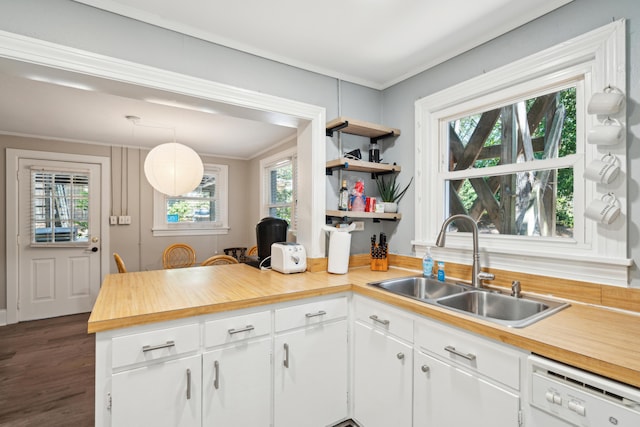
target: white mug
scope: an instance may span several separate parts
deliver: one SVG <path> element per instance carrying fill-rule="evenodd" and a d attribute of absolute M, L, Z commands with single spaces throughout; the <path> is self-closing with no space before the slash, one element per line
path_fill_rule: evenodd
<path fill-rule="evenodd" d="M 613 193 L 607 193 L 599 199 L 595 199 L 590 203 L 585 211 L 585 217 L 604 224 L 611 224 L 620 215 L 620 209 L 619 202 Z"/>
<path fill-rule="evenodd" d="M 624 101 L 624 94 L 616 89 L 608 87 L 602 92 L 594 93 L 589 102 L 587 109 L 588 114 L 605 115 L 610 115 L 618 113 L 621 109 Z"/>
<path fill-rule="evenodd" d="M 607 118 L 603 123 L 595 126 L 589 130 L 587 137 L 587 141 L 592 144 L 601 145 L 614 145 L 622 141 L 624 134 L 624 129 L 620 122 L 614 119 Z"/>
<path fill-rule="evenodd" d="M 620 169 L 616 156 L 609 153 L 600 158 L 602 159 L 594 159 L 586 168 L 583 174 L 584 178 L 603 184 L 609 184 L 618 176 Z"/>

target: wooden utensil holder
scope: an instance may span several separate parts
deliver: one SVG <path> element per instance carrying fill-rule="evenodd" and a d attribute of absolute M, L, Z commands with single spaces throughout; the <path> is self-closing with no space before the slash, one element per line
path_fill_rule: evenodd
<path fill-rule="evenodd" d="M 383 258 L 379 259 L 375 258 L 372 258 L 370 263 L 370 267 L 372 271 L 387 271 L 388 269 L 388 258 Z"/>

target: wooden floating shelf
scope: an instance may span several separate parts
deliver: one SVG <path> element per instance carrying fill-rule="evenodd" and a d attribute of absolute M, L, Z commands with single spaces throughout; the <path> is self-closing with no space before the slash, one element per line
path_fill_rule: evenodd
<path fill-rule="evenodd" d="M 400 220 L 402 216 L 400 213 L 384 213 L 368 212 L 352 211 L 330 210 L 326 210 L 326 216 L 337 217 L 342 218 L 344 217 L 356 219 L 370 219 L 393 220 Z"/>
<path fill-rule="evenodd" d="M 329 131 L 348 123 L 348 126 L 340 128 L 339 131 L 345 133 L 376 139 L 376 138 L 396 136 L 400 135 L 401 131 L 398 129 L 382 126 L 380 125 L 346 117 L 339 117 L 326 123 L 326 129 Z"/>
<path fill-rule="evenodd" d="M 362 172 L 381 173 L 401 172 L 401 167 L 397 165 L 378 163 L 356 160 L 342 157 L 337 159 L 326 162 L 326 169 L 334 169 L 341 168 L 345 170 Z"/>

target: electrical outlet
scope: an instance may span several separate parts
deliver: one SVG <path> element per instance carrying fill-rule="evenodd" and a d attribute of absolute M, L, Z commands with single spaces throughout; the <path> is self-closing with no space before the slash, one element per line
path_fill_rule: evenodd
<path fill-rule="evenodd" d="M 354 221 L 355 227 L 354 231 L 364 231 L 364 221 Z"/>
<path fill-rule="evenodd" d="M 117 225 L 118 223 L 118 217 L 116 216 L 110 216 L 109 219 L 110 225 Z"/>
<path fill-rule="evenodd" d="M 131 216 L 128 216 L 128 215 L 124 217 L 125 219 L 125 225 L 130 225 L 131 223 Z"/>
<path fill-rule="evenodd" d="M 122 225 L 126 224 L 125 218 L 127 217 L 123 216 L 119 216 L 118 219 L 118 224 Z"/>

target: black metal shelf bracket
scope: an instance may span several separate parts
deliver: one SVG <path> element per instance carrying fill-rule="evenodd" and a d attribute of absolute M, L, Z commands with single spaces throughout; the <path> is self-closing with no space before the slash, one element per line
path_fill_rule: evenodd
<path fill-rule="evenodd" d="M 333 137 L 334 132 L 338 131 L 345 128 L 349 126 L 349 122 L 347 121 L 344 122 L 344 123 L 337 125 L 331 128 L 327 128 L 326 131 L 326 136 L 331 137 Z"/>
<path fill-rule="evenodd" d="M 377 143 L 377 141 L 395 136 L 395 132 L 393 131 L 392 131 L 388 133 L 374 138 L 370 138 L 371 143 Z"/>

